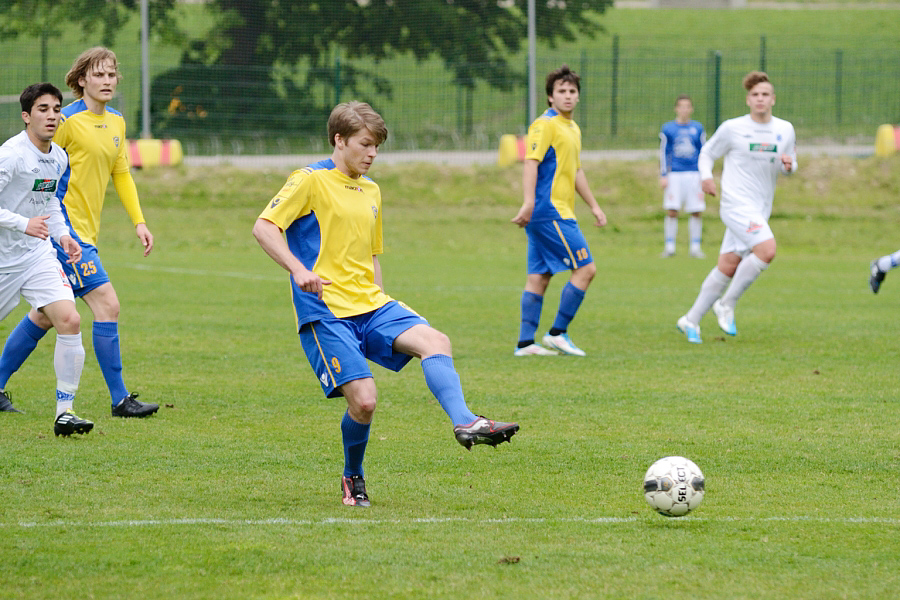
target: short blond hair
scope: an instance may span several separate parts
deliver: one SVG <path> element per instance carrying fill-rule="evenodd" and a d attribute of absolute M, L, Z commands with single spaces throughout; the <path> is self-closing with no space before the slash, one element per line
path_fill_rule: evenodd
<path fill-rule="evenodd" d="M 121 80 L 122 76 L 119 70 L 116 56 L 113 51 L 101 46 L 88 49 L 76 58 L 72 66 L 66 75 L 65 80 L 68 87 L 72 89 L 74 96 L 79 99 L 83 97 L 84 93 L 83 86 L 80 85 L 79 80 L 87 75 L 92 68 L 106 61 L 111 61 L 115 69 L 118 80 Z"/>
<path fill-rule="evenodd" d="M 747 92 L 760 83 L 766 82 L 771 84 L 768 76 L 765 72 L 759 71 L 752 71 L 745 76 L 743 80 L 743 86 Z"/>
<path fill-rule="evenodd" d="M 330 145 L 335 146 L 335 135 L 339 134 L 343 139 L 347 139 L 363 129 L 367 129 L 375 136 L 377 145 L 381 145 L 387 138 L 388 132 L 386 125 L 382 117 L 366 102 L 352 101 L 337 105 L 330 114 L 327 126 Z"/>

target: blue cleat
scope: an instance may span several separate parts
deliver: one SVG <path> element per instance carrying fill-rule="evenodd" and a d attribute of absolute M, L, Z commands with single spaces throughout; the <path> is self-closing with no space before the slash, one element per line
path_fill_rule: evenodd
<path fill-rule="evenodd" d="M 737 336 L 737 330 L 734 315 L 734 309 L 726 307 L 718 300 L 713 304 L 712 309 L 717 319 L 719 326 L 726 335 Z"/>
<path fill-rule="evenodd" d="M 688 342 L 697 344 L 702 343 L 699 326 L 689 321 L 686 316 L 682 316 L 677 322 L 676 327 L 681 333 L 685 334 Z"/>

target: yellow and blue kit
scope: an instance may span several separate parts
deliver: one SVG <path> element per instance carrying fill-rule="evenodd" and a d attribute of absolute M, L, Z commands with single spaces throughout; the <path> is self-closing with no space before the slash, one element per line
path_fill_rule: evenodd
<path fill-rule="evenodd" d="M 375 282 L 374 256 L 383 252 L 380 188 L 366 176 L 353 179 L 339 171 L 330 158 L 293 172 L 259 217 L 277 225 L 284 232 L 289 249 L 305 267 L 331 283 L 323 287 L 323 299 L 299 289 L 291 279 L 298 329 L 304 324 L 330 316 L 343 318 L 364 314 L 380 308 L 392 300 Z"/>
<path fill-rule="evenodd" d="M 531 124 L 527 134 L 525 160 L 539 160 L 537 183 L 535 193 L 535 207 L 531 218 L 531 222 L 564 219 L 574 219 L 575 191 L 575 179 L 577 171 L 581 168 L 581 132 L 574 120 L 565 118 L 552 108 L 549 108 Z"/>
<path fill-rule="evenodd" d="M 61 120 L 53 141 L 66 150 L 69 157 L 69 168 L 62 178 L 57 194 L 71 228 L 85 244 L 96 246 L 104 200 L 111 175 L 119 197 L 134 225 L 145 223 L 127 161 L 126 148 L 126 130 L 125 121 L 121 113 L 108 107 L 102 115 L 92 113 L 82 98 L 62 109 Z"/>

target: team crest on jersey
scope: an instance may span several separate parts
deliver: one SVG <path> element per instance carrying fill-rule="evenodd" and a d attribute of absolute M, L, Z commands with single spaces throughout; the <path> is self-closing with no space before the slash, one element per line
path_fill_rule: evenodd
<path fill-rule="evenodd" d="M 33 186 L 32 191 L 39 192 L 55 192 L 57 187 L 57 179 L 36 179 Z"/>
<path fill-rule="evenodd" d="M 114 145 L 118 148 L 120 143 L 120 139 L 117 135 L 113 137 Z"/>

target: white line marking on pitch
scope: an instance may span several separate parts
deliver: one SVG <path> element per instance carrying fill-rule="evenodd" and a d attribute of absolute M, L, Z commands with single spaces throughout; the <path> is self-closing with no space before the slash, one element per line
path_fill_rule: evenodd
<path fill-rule="evenodd" d="M 0 528 L 77 527 L 139 527 L 197 525 L 264 526 L 280 525 L 295 526 L 326 526 L 338 524 L 371 525 L 392 525 L 439 524 L 459 522 L 463 523 L 500 524 L 564 523 L 613 524 L 631 523 L 639 521 L 639 517 L 553 518 L 517 518 L 475 519 L 459 517 L 428 517 L 404 519 L 327 518 L 317 520 L 281 518 L 255 519 L 198 518 L 129 520 L 90 522 L 68 521 L 0 523 Z M 900 518 L 870 517 L 851 517 L 837 518 L 804 516 L 755 518 L 751 517 L 715 517 L 689 516 L 676 520 L 681 521 L 743 522 L 768 522 L 858 524 L 879 524 L 900 526 Z"/>

